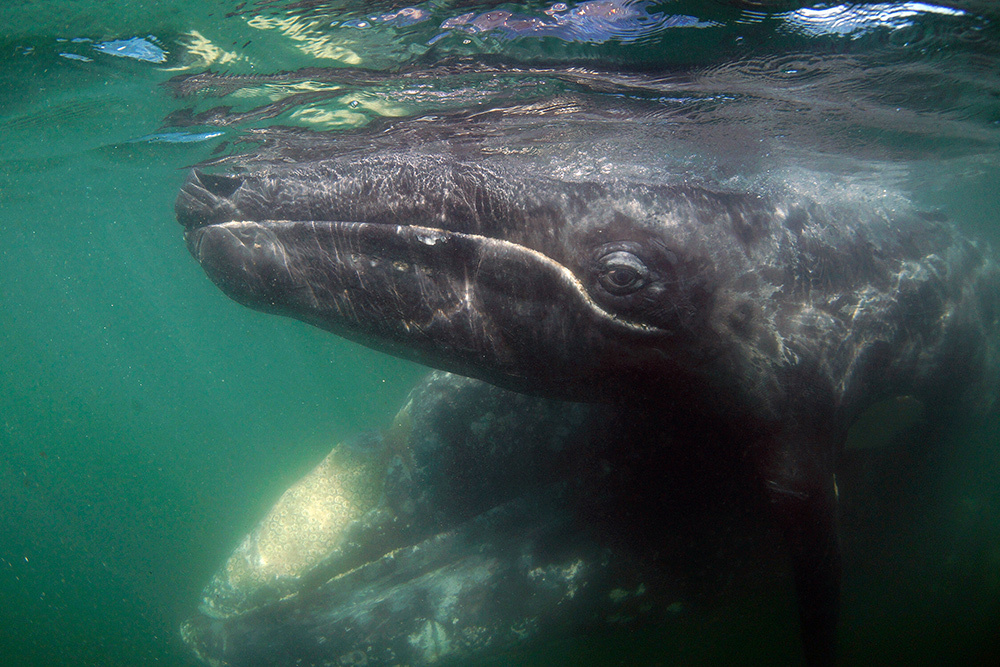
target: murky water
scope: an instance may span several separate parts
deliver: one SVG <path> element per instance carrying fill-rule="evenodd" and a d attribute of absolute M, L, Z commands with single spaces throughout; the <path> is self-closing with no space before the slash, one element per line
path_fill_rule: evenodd
<path fill-rule="evenodd" d="M 102 3 L 12 2 L 0 9 L 0 502 L 0 652 L 6 665 L 194 665 L 177 630 L 216 567 L 281 492 L 347 435 L 387 424 L 422 368 L 359 347 L 299 323 L 254 313 L 229 300 L 207 280 L 184 246 L 172 203 L 189 165 L 246 150 L 257 129 L 278 125 L 335 133 L 418 115 L 582 96 L 597 100 L 633 100 L 647 110 L 641 122 L 667 124 L 689 145 L 699 142 L 725 160 L 708 165 L 695 154 L 676 155 L 677 164 L 729 174 L 803 161 L 884 180 L 1000 247 L 1000 16 L 990 2 L 860 4 L 606 1 L 526 4 L 172 1 L 155 4 L 120 0 Z M 953 658 L 990 665 L 1000 621 L 1000 435 L 987 425 L 953 433 L 957 455 L 926 480 L 928 502 L 877 529 L 895 536 L 883 550 L 856 549 L 846 569 L 844 664 L 940 664 Z M 774 600 L 739 602 L 707 619 L 692 619 L 683 638 L 642 637 L 638 649 L 606 640 L 522 657 L 526 665 L 589 658 L 595 665 L 634 661 L 724 664 L 786 638 L 781 626 L 790 602 L 777 593 Z"/>

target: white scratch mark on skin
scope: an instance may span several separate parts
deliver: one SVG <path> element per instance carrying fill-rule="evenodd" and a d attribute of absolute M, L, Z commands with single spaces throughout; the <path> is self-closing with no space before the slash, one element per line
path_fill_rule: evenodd
<path fill-rule="evenodd" d="M 472 307 L 472 290 L 471 283 L 469 279 L 467 273 L 464 277 L 464 282 L 463 305 L 467 311 L 471 311 Z"/>
<path fill-rule="evenodd" d="M 780 484 L 774 480 L 766 480 L 765 484 L 770 489 L 779 493 L 799 499 L 805 499 L 809 497 L 809 494 L 804 492 L 792 490 Z"/>

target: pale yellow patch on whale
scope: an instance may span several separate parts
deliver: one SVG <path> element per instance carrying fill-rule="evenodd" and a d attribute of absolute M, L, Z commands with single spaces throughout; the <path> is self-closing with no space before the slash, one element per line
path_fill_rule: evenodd
<path fill-rule="evenodd" d="M 382 442 L 368 451 L 340 443 L 311 471 L 284 492 L 264 518 L 236 549 L 206 589 L 203 608 L 209 614 L 225 617 L 285 596 L 285 583 L 293 583 L 337 551 L 347 528 L 377 506 L 382 498 L 387 469 L 393 458 L 399 456 L 405 465 L 413 463 L 409 447 L 411 423 L 408 403 L 395 417 L 392 425 L 383 435 Z"/>

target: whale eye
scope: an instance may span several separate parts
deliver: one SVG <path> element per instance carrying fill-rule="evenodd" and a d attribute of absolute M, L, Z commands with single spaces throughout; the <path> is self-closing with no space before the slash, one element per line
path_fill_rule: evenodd
<path fill-rule="evenodd" d="M 646 284 L 649 272 L 646 266 L 635 254 L 622 250 L 617 250 L 601 257 L 599 261 L 598 272 L 598 280 L 601 286 L 608 292 L 614 295 L 619 296 L 630 294 L 639 290 Z"/>

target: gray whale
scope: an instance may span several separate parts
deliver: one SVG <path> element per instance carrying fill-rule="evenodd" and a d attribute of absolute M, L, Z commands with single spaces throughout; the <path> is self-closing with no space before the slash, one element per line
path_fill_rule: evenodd
<path fill-rule="evenodd" d="M 735 173 L 717 168 L 693 146 L 676 144 L 668 128 L 617 108 L 594 109 L 570 100 L 402 122 L 388 132 L 366 131 L 337 141 L 292 132 L 267 134 L 260 152 L 227 160 L 239 167 L 223 173 L 194 170 L 178 196 L 176 208 L 190 250 L 219 288 L 246 306 L 297 318 L 382 350 L 518 391 L 563 399 L 609 403 L 641 420 L 683 432 L 682 442 L 705 443 L 704 473 L 709 476 L 720 457 L 739 464 L 760 492 L 791 553 L 806 659 L 811 665 L 833 662 L 840 578 L 835 468 L 849 426 L 865 408 L 890 396 L 914 396 L 941 414 L 991 400 L 996 391 L 1000 276 L 991 255 L 938 215 L 918 212 L 905 197 L 859 178 L 779 164 Z"/>

